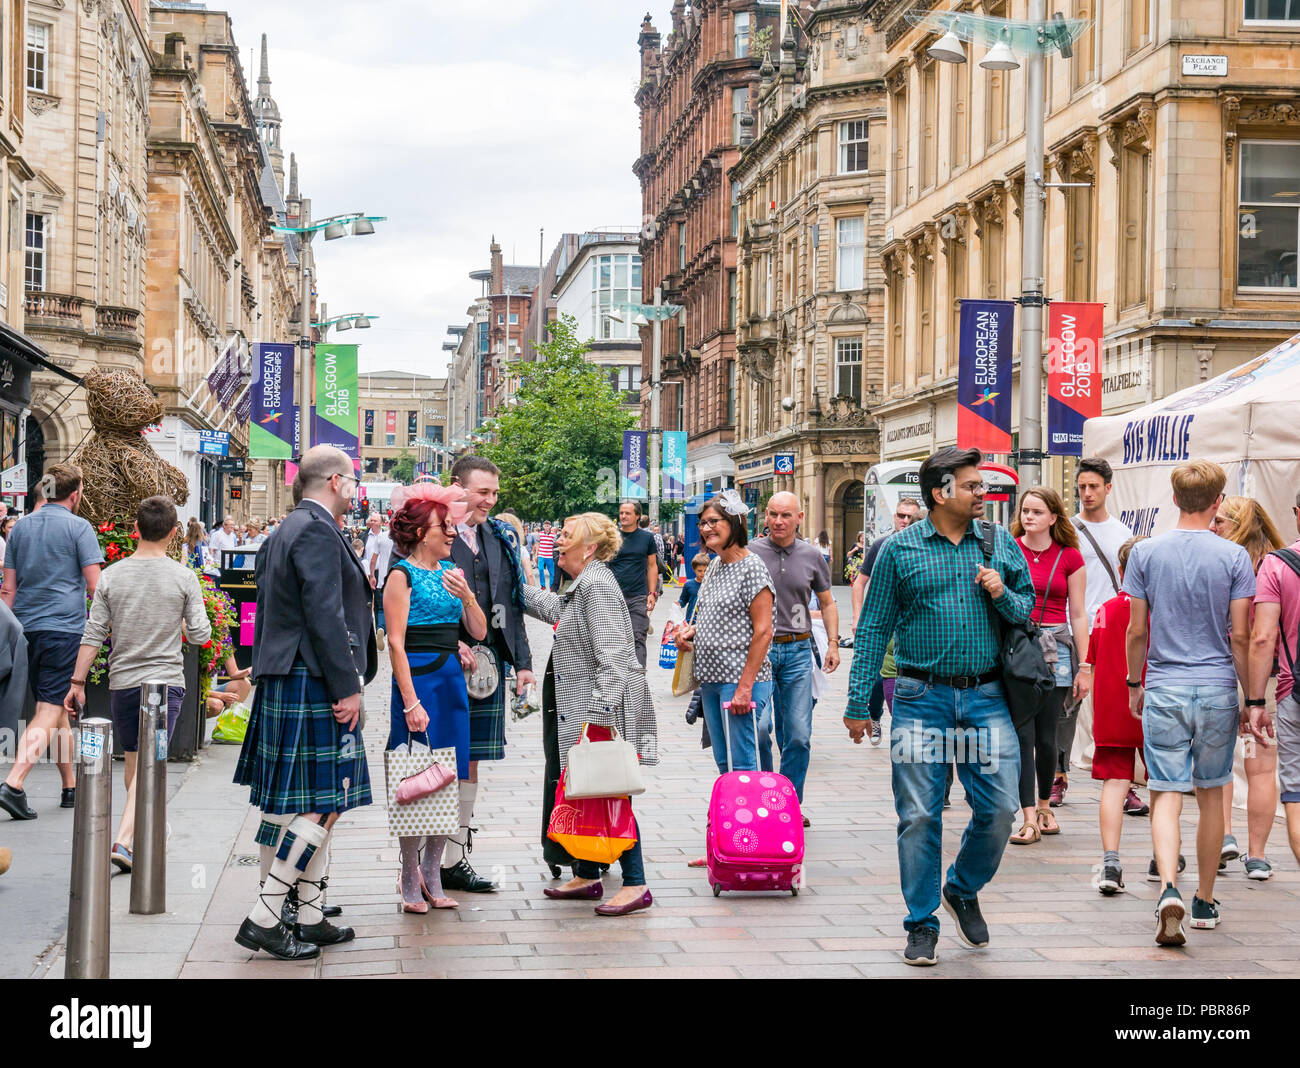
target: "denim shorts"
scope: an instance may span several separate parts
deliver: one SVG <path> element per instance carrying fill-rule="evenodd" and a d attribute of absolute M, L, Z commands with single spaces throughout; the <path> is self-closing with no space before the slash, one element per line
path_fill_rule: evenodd
<path fill-rule="evenodd" d="M 1148 774 L 1148 785 L 1152 790 L 1185 792 L 1193 787 L 1207 789 L 1224 785 L 1232 780 L 1233 753 L 1240 717 L 1237 688 L 1220 685 L 1159 685 L 1146 689 L 1143 708 L 1144 761 Z"/>

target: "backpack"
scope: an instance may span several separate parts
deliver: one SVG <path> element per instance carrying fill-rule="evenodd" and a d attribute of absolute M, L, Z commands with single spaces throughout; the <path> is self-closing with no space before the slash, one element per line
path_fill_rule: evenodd
<path fill-rule="evenodd" d="M 1300 578 L 1300 554 L 1289 548 L 1272 551 L 1269 555 L 1277 557 Z M 1294 680 L 1296 674 L 1296 664 L 1283 627 L 1279 618 L 1279 634 L 1286 659 Z M 1300 634 L 1296 634 L 1296 640 L 1300 646 Z"/>

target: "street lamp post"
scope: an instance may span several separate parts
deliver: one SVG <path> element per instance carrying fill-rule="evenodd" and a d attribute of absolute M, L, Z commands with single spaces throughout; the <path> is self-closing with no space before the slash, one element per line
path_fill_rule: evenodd
<path fill-rule="evenodd" d="M 383 221 L 385 217 L 368 216 L 363 213 L 349 213 L 331 217 L 314 224 L 310 222 L 310 201 L 303 199 L 301 210 L 301 226 L 271 226 L 273 232 L 298 234 L 300 241 L 299 255 L 300 269 L 300 337 L 297 343 L 300 351 L 299 368 L 299 460 L 311 446 L 311 415 L 310 392 L 312 384 L 313 343 L 311 338 L 310 301 L 310 278 L 314 273 L 314 259 L 311 255 L 311 239 L 316 232 L 323 231 L 327 241 L 347 236 L 349 232 L 355 236 L 374 234 L 374 222 Z"/>
<path fill-rule="evenodd" d="M 1071 57 L 1071 43 L 1088 28 L 1090 19 L 1047 18 L 1046 0 L 1029 0 L 1028 21 L 962 13 L 908 14 L 911 24 L 943 34 L 927 51 L 935 60 L 963 64 L 966 60 L 960 41 L 980 41 L 991 48 L 979 65 L 994 70 L 1013 70 L 1020 66 L 1014 55 L 1024 55 L 1026 72 L 1025 171 L 1022 214 L 1021 295 L 1020 439 L 1016 465 L 1022 486 L 1041 483 L 1043 459 L 1042 370 L 1043 308 L 1045 304 L 1044 221 L 1047 187 L 1063 183 L 1047 183 L 1044 172 L 1046 103 L 1045 60 L 1047 53 L 1057 51 L 1065 58 Z"/>
<path fill-rule="evenodd" d="M 651 523 L 658 524 L 661 484 L 660 458 L 661 450 L 661 412 L 660 403 L 662 346 L 661 335 L 663 322 L 677 316 L 684 310 L 683 306 L 663 303 L 662 287 L 656 286 L 652 305 L 621 301 L 613 305 L 607 315 L 615 321 L 622 322 L 624 310 L 653 324 L 651 378 L 650 382 L 649 473 L 649 514 Z"/>

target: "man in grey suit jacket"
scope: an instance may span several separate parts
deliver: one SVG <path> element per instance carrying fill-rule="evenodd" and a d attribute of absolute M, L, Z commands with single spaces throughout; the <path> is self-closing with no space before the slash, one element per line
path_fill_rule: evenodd
<path fill-rule="evenodd" d="M 362 682 L 373 679 L 377 664 L 367 576 L 336 520 L 350 509 L 357 481 L 350 458 L 334 447 L 320 445 L 308 451 L 300 465 L 302 501 L 256 555 L 258 598 L 252 666 L 257 694 L 234 780 L 250 787 L 250 798 L 266 815 L 256 840 L 263 847 L 265 879 L 255 905 L 234 938 L 239 945 L 283 959 L 299 960 L 319 956 L 321 946 L 353 940 L 353 929 L 335 927 L 325 919 L 323 897 L 328 865 L 328 837 L 341 812 L 370 802 L 369 777 L 358 727 Z M 286 924 L 284 905 L 291 892 L 297 899 L 296 923 Z"/>

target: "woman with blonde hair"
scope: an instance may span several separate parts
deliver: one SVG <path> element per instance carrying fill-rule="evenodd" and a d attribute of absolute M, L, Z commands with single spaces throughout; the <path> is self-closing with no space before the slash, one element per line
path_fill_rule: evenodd
<path fill-rule="evenodd" d="M 1037 485 L 1021 494 L 1018 512 L 1009 529 L 1028 562 L 1037 600 L 1030 618 L 1054 639 L 1056 685 L 1035 701 L 1018 694 L 1009 706 L 1020 742 L 1021 757 L 1020 800 L 1024 818 L 1022 828 L 1009 838 L 1012 844 L 1028 845 L 1039 841 L 1042 835 L 1060 834 L 1060 827 L 1050 809 L 1057 783 L 1063 797 L 1065 774 L 1057 771 L 1062 750 L 1068 763 L 1078 705 L 1090 690 L 1092 665 L 1087 662 L 1089 628 L 1085 603 L 1086 573 L 1076 530 L 1067 517 L 1063 501 L 1055 490 Z"/>
<path fill-rule="evenodd" d="M 608 563 L 619 551 L 622 536 L 609 516 L 591 512 L 567 518 L 556 542 L 557 563 L 573 580 L 563 596 L 530 584 L 522 589 L 526 612 L 556 627 L 552 651 L 543 682 L 544 732 L 548 785 L 552 795 L 561 770 L 567 766 L 569 750 L 578 743 L 585 729 L 592 740 L 607 739 L 615 729 L 620 737 L 636 746 L 642 765 L 658 764 L 656 722 L 645 676 L 637 663 L 630 615 L 622 591 Z M 601 916 L 620 916 L 651 907 L 654 899 L 645 884 L 642 847 L 638 826 L 636 843 L 619 857 L 623 885 L 617 894 L 594 910 Z M 592 861 L 572 860 L 574 878 L 563 886 L 543 890 L 548 898 L 595 900 L 603 898 L 600 866 Z M 552 865 L 569 862 L 550 851 L 545 855 Z M 543 843 L 550 805 L 549 797 L 544 802 Z"/>
<path fill-rule="evenodd" d="M 1248 736 L 1245 746 L 1244 768 L 1247 784 L 1247 804 L 1248 848 L 1243 861 L 1246 877 L 1256 880 L 1266 880 L 1272 876 L 1272 867 L 1265 854 L 1277 807 L 1277 750 L 1275 744 L 1262 744 Z M 1284 547 L 1285 543 L 1268 515 L 1258 501 L 1244 496 L 1228 496 L 1223 499 L 1210 526 L 1214 533 L 1245 548 L 1257 575 L 1263 561 L 1270 552 Z M 1224 819 L 1224 836 L 1219 867 L 1222 872 L 1227 863 L 1242 856 L 1231 825 L 1234 784 L 1230 780 L 1223 789 Z M 1240 734 L 1249 735 L 1248 728 L 1242 726 Z M 1250 618 L 1253 626 L 1254 606 L 1252 601 Z"/>

